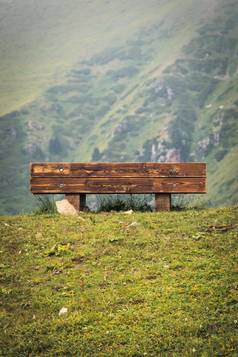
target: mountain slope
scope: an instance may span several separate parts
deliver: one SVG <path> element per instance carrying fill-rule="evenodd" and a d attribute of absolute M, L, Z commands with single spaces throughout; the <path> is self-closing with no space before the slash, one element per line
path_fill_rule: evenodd
<path fill-rule="evenodd" d="M 144 21 L 138 16 L 136 31 L 129 34 L 127 40 L 122 34 L 121 41 L 108 45 L 104 49 L 72 66 L 58 84 L 49 87 L 41 97 L 20 109 L 0 118 L 0 125 L 3 133 L 0 145 L 2 190 L 1 199 L 2 212 L 17 212 L 21 209 L 30 209 L 32 202 L 27 186 L 29 161 L 189 161 L 208 161 L 208 194 L 204 198 L 207 203 L 214 205 L 238 203 L 237 170 L 237 148 L 238 84 L 237 80 L 238 68 L 238 28 L 237 24 L 238 4 L 233 1 L 197 2 L 190 0 L 180 2 L 174 1 L 157 3 L 159 11 L 155 14 L 156 4 L 152 1 L 143 16 Z M 124 6 L 129 6 L 129 2 L 125 2 Z"/>
<path fill-rule="evenodd" d="M 174 1 L 167 3 L 163 0 L 150 0 L 146 2 L 139 0 L 129 1 L 95 0 L 53 0 L 49 1 L 25 0 L 18 1 L 12 0 L 5 0 L 0 2 L 0 49 L 1 53 L 0 70 L 0 91 L 1 95 L 0 110 L 0 115 L 8 113 L 37 98 L 49 86 L 62 80 L 64 72 L 80 60 L 84 59 L 100 50 L 104 49 L 112 43 L 121 43 L 129 39 L 137 29 L 155 21 L 158 17 L 158 9 L 161 17 L 177 9 Z"/>

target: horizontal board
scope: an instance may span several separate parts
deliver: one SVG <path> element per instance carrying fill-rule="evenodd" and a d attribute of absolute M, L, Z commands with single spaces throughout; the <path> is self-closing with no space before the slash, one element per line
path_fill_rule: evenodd
<path fill-rule="evenodd" d="M 99 178 L 102 177 L 206 177 L 206 163 L 31 163 L 31 173 L 32 177 L 80 177 L 84 178 L 95 177 Z"/>
<path fill-rule="evenodd" d="M 76 178 L 70 178 L 64 177 L 58 178 L 54 177 L 54 178 L 47 177 L 43 178 L 39 177 L 33 177 L 31 180 L 31 192 L 40 194 L 47 193 L 160 193 L 164 192 L 173 193 L 206 193 L 205 178 L 149 178 L 145 180 L 144 178 Z"/>

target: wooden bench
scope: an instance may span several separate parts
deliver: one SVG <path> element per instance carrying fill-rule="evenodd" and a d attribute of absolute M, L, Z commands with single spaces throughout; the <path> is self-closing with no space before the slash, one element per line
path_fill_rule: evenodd
<path fill-rule="evenodd" d="M 30 167 L 31 177 L 31 192 L 34 194 L 65 194 L 69 202 L 79 211 L 84 210 L 86 203 L 86 194 L 139 194 L 151 193 L 155 194 L 155 211 L 170 210 L 171 206 L 171 193 L 206 193 L 206 163 L 62 163 L 58 162 L 56 163 L 31 163 Z"/>

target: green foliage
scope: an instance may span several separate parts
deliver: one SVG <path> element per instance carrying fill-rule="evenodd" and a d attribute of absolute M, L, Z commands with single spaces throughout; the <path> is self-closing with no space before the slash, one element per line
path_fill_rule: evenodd
<path fill-rule="evenodd" d="M 189 109 L 181 109 L 176 113 L 176 117 L 174 121 L 172 121 L 169 128 L 172 142 L 174 147 L 179 150 L 181 158 L 181 161 L 189 161 L 190 149 L 192 141 L 191 133 L 193 132 L 194 128 L 194 123 L 197 119 L 196 115 L 194 111 Z"/>
<path fill-rule="evenodd" d="M 92 160 L 93 162 L 100 161 L 101 155 L 99 149 L 96 147 L 93 152 L 92 156 Z"/>
<path fill-rule="evenodd" d="M 70 242 L 66 244 L 56 244 L 51 247 L 50 250 L 49 250 L 44 253 L 48 256 L 61 256 L 69 253 L 71 248 Z"/>
<path fill-rule="evenodd" d="M 108 74 L 110 77 L 112 81 L 117 81 L 124 77 L 131 78 L 137 74 L 138 73 L 138 69 L 132 66 L 128 67 L 127 67 L 119 69 L 116 71 L 112 71 L 108 72 Z"/>
<path fill-rule="evenodd" d="M 59 131 L 54 134 L 54 136 L 50 139 L 49 144 L 49 153 L 53 156 L 61 156 L 67 153 L 68 149 L 68 142 L 62 134 Z"/>
<path fill-rule="evenodd" d="M 109 195 L 103 196 L 99 195 L 97 196 L 97 200 L 98 212 L 124 211 L 128 211 L 129 210 L 145 212 L 152 211 L 151 207 L 146 200 L 145 197 L 141 198 L 140 195 L 134 195 L 130 194 L 132 195 Z"/>
<path fill-rule="evenodd" d="M 194 209 L 198 210 L 205 209 L 209 204 L 209 203 L 204 196 L 205 195 L 181 194 L 175 195 L 177 194 L 173 195 L 172 196 L 172 210 L 178 211 Z"/>
<path fill-rule="evenodd" d="M 47 196 L 37 196 L 36 198 L 37 202 L 37 206 L 34 212 L 34 214 L 38 215 L 45 214 L 56 214 L 57 212 L 56 204 L 55 203 L 54 199 L 51 198 Z"/>

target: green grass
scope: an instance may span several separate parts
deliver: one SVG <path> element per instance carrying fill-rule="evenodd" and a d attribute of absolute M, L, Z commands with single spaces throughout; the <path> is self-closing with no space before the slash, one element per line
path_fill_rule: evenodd
<path fill-rule="evenodd" d="M 36 197 L 37 204 L 37 208 L 35 209 L 34 214 L 38 215 L 45 214 L 57 214 L 57 209 L 56 204 L 54 200 L 47 196 L 40 196 L 40 195 Z"/>
<path fill-rule="evenodd" d="M 195 211 L 160 213 L 136 213 L 129 215 L 118 213 L 83 214 L 78 217 L 70 218 L 55 215 L 0 217 L 1 253 L 1 311 L 0 355 L 5 356 L 161 356 L 237 356 L 238 301 L 237 288 L 237 229 L 238 207 Z M 69 309 L 67 314 L 59 316 L 59 312 L 62 307 Z"/>

